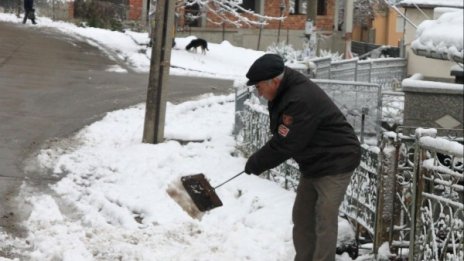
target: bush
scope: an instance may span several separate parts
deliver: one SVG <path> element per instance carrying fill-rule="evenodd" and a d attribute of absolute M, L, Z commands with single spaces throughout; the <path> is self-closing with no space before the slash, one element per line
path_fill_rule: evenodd
<path fill-rule="evenodd" d="M 285 42 L 278 43 L 280 44 L 273 43 L 267 48 L 267 52 L 274 53 L 279 55 L 283 58 L 284 62 L 291 61 L 295 61 L 300 59 L 301 55 L 301 51 L 294 50 L 292 46 L 290 45 L 286 45 Z"/>
<path fill-rule="evenodd" d="M 93 27 L 104 28 L 119 31 L 123 31 L 123 21 L 125 10 L 125 4 L 118 4 L 107 1 L 99 0 L 76 0 L 74 3 L 75 17 L 84 19 L 86 26 Z"/>

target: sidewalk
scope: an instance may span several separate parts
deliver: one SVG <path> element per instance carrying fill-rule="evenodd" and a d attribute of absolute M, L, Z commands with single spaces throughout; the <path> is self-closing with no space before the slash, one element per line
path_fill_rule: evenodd
<path fill-rule="evenodd" d="M 45 189 L 50 180 L 43 178 L 47 173 L 39 173 L 33 169 L 25 173 L 24 168 L 25 160 L 47 140 L 64 138 L 86 125 L 102 117 L 106 112 L 122 108 L 145 101 L 148 75 L 131 72 L 127 67 L 129 73 L 118 73 L 106 71 L 108 67 L 118 64 L 124 66 L 121 62 L 115 62 L 93 46 L 57 32 L 52 29 L 34 27 L 30 24 L 26 25 L 0 22 L 0 88 L 0 123 L 0 229 L 15 234 L 21 233 L 16 224 L 19 216 L 11 201 L 19 185 L 27 178 L 27 182 L 36 184 L 38 189 Z M 229 93 L 232 87 L 232 81 L 186 77 L 170 77 L 169 84 L 168 101 L 177 102 L 208 92 Z"/>

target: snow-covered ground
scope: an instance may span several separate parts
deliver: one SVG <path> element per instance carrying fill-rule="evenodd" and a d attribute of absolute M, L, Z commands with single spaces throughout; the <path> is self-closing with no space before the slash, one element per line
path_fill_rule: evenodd
<path fill-rule="evenodd" d="M 264 53 L 263 52 L 233 46 L 227 41 L 220 43 L 209 43 L 207 55 L 200 55 L 200 50 L 198 53 L 186 52 L 185 47 L 195 36 L 183 38 L 177 38 L 176 43 L 171 55 L 171 68 L 170 73 L 173 75 L 181 75 L 200 76 L 213 78 L 234 79 L 243 79 L 251 63 Z M 46 17 L 37 17 L 37 25 L 32 25 L 28 22 L 25 26 L 32 26 L 40 30 L 43 28 L 54 28 L 61 31 L 66 34 L 84 41 L 99 48 L 111 57 L 116 57 L 126 62 L 133 70 L 140 72 L 149 72 L 151 48 L 147 48 L 149 38 L 147 33 L 140 33 L 131 31 L 121 32 L 112 31 L 98 28 L 89 28 L 79 27 L 73 24 L 59 21 L 53 21 Z M 0 21 L 6 21 L 16 23 L 21 23 L 23 18 L 18 18 L 12 14 L 4 14 L 0 13 Z M 124 72 L 125 70 L 117 66 L 114 66 L 107 69 L 111 71 Z"/>
<path fill-rule="evenodd" d="M 293 259 L 291 210 L 295 194 L 268 180 L 254 176 L 242 175 L 216 190 L 224 205 L 205 214 L 201 220 L 193 219 L 170 198 L 165 191 L 169 183 L 184 175 L 204 173 L 214 186 L 243 170 L 246 159 L 237 153 L 232 132 L 234 117 L 234 95 L 224 96 L 205 95 L 197 100 L 175 105 L 168 103 L 165 132 L 167 141 L 156 145 L 142 143 L 144 104 L 109 113 L 102 120 L 85 127 L 74 137 L 53 143 L 41 150 L 27 168 L 40 168 L 55 180 L 46 189 L 34 187 L 33 182 L 23 182 L 17 202 L 27 232 L 25 238 L 15 238 L 0 229 L 0 250 L 32 260 L 227 260 L 278 260 L 287 261 Z M 172 64 L 184 69 L 172 69 L 171 74 L 184 74 L 242 80 L 249 66 L 262 52 L 235 47 L 226 42 L 218 44 L 210 43 L 207 55 L 189 53 L 183 49 L 190 38 L 176 38 L 177 47 L 172 54 Z M 96 45 L 110 55 L 117 54 L 137 70 L 147 71 L 149 64 L 148 56 L 140 51 L 139 43 L 147 40 L 147 35 L 133 32 L 122 33 L 92 28 L 84 28 L 39 17 L 37 28 L 52 27 Z M 338 244 L 346 244 L 353 241 L 354 231 L 346 220 L 340 218 Z M 0 14 L 0 21 L 20 23 L 20 19 L 8 14 Z M 337 260 L 352 260 L 345 254 L 337 256 Z M 108 70 L 124 73 L 124 68 L 113 67 Z M 369 260 L 372 256 L 364 255 L 356 260 Z M 198 140 L 188 144 L 177 140 Z M 0 257 L 2 261 L 11 259 Z"/>

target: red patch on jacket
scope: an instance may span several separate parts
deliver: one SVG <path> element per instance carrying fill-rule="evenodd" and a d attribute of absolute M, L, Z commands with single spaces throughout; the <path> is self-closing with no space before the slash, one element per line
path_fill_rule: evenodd
<path fill-rule="evenodd" d="M 293 117 L 289 115 L 283 114 L 282 119 L 283 124 L 287 126 L 290 126 L 293 122 Z"/>
<path fill-rule="evenodd" d="M 281 137 L 286 137 L 288 134 L 290 130 L 290 129 L 283 124 L 280 124 L 278 128 L 278 131 L 279 135 L 283 136 Z"/>

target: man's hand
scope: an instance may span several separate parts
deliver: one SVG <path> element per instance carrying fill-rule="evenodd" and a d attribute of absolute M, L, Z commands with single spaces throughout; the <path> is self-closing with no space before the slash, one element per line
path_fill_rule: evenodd
<path fill-rule="evenodd" d="M 245 166 L 245 173 L 251 175 L 249 174 L 259 175 L 256 170 L 255 162 L 252 155 L 247 161 L 246 165 Z"/>

